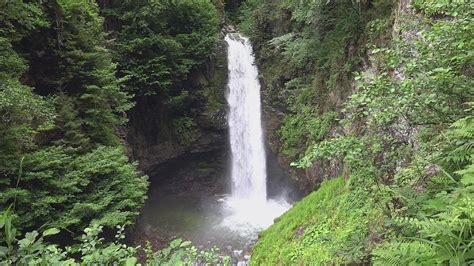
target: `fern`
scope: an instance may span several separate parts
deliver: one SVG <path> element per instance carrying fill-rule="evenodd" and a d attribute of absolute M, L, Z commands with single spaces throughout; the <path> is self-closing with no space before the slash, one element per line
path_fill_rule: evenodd
<path fill-rule="evenodd" d="M 432 245 L 421 241 L 416 241 L 408 242 L 400 240 L 397 240 L 392 242 L 386 243 L 378 247 L 372 252 L 374 265 L 408 265 L 423 264 L 423 262 L 431 261 L 436 256 L 436 252 Z"/>
<path fill-rule="evenodd" d="M 453 163 L 458 165 L 462 164 L 466 164 L 467 162 L 471 161 L 471 157 L 474 150 L 474 115 L 469 115 L 453 123 L 448 131 L 445 135 L 449 142 L 449 146 L 446 150 L 446 155 L 443 160 L 448 163 Z M 472 112 L 474 109 L 474 102 L 470 102 L 467 112 Z"/>

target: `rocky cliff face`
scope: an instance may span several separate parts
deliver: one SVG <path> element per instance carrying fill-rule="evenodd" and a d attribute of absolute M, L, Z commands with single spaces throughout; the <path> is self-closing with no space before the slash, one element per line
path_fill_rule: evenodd
<path fill-rule="evenodd" d="M 383 20 L 391 15 L 391 6 L 378 7 L 373 5 L 372 1 L 365 1 L 360 4 L 358 12 L 360 24 L 357 29 L 349 32 L 339 25 L 311 25 L 311 27 L 319 27 L 321 37 L 317 35 L 313 38 L 321 38 L 320 43 L 327 46 L 321 48 L 316 47 L 312 54 L 331 54 L 331 49 L 340 49 L 340 47 L 333 47 L 325 42 L 325 38 L 332 38 L 343 44 L 343 51 L 335 55 L 341 58 L 332 61 L 329 59 L 330 66 L 309 65 L 302 68 L 293 67 L 283 49 L 271 45 L 272 40 L 281 36 L 297 36 L 308 34 L 304 29 L 305 25 L 295 23 L 291 13 L 279 0 L 273 0 L 260 5 L 258 12 L 272 12 L 266 18 L 258 21 L 254 27 L 258 27 L 252 39 L 261 76 L 265 128 L 267 143 L 270 151 L 276 155 L 278 164 L 288 172 L 290 180 L 303 192 L 310 192 L 324 180 L 343 175 L 347 175 L 343 162 L 335 160 L 328 161 L 322 160 L 315 161 L 311 166 L 303 170 L 290 167 L 290 163 L 298 159 L 298 156 L 289 156 L 284 153 L 285 145 L 281 132 L 285 120 L 289 115 L 297 114 L 287 99 L 294 97 L 303 97 L 315 99 L 306 101 L 309 109 L 316 110 L 311 116 L 316 117 L 323 117 L 326 113 L 331 112 L 335 114 L 336 120 L 331 125 L 324 138 L 337 137 L 352 132 L 356 132 L 358 128 L 345 128 L 336 121 L 345 117 L 342 112 L 343 104 L 356 88 L 355 80 L 352 75 L 353 71 L 361 72 L 366 76 L 373 76 L 377 70 L 377 64 L 370 55 L 370 40 L 368 33 L 370 22 L 379 19 Z M 348 8 L 333 2 L 329 2 L 322 6 L 319 16 L 338 17 L 338 21 L 344 21 L 344 16 L 339 13 L 338 9 Z M 288 90 L 288 82 L 292 82 L 299 78 L 310 79 L 306 86 L 310 88 L 311 93 L 304 94 Z M 303 139 L 298 151 L 300 155 L 305 153 L 305 148 L 312 146 Z M 406 1 L 401 1 L 399 8 L 406 6 Z M 305 120 L 304 124 L 311 123 Z M 386 27 L 391 27 L 389 22 Z M 303 135 L 309 135 L 308 131 Z"/>
<path fill-rule="evenodd" d="M 227 138 L 226 105 L 225 94 L 227 77 L 226 48 L 225 42 L 220 40 L 212 57 L 201 67 L 190 74 L 186 85 L 199 93 L 201 101 L 197 103 L 193 111 L 192 117 L 195 127 L 191 133 L 190 140 L 185 142 L 181 140 L 169 125 L 168 115 L 158 103 L 157 96 L 144 96 L 136 99 L 136 106 L 128 113 L 129 121 L 127 129 L 126 140 L 129 147 L 129 153 L 132 160 L 139 161 L 139 169 L 154 178 L 157 170 L 162 168 L 168 163 L 182 156 L 186 156 L 204 154 L 208 157 L 213 156 L 218 160 L 224 160 L 221 167 L 225 166 L 225 159 L 227 151 Z"/>
<path fill-rule="evenodd" d="M 283 144 L 280 138 L 279 133 L 285 113 L 271 106 L 271 102 L 267 101 L 263 101 L 267 104 L 264 105 L 264 127 L 269 156 L 274 160 L 273 166 L 282 169 L 281 171 L 288 173 L 286 177 L 299 191 L 305 194 L 310 192 L 319 184 L 324 180 L 332 178 L 341 175 L 343 171 L 341 162 L 335 160 L 327 161 L 322 161 L 322 160 L 314 162 L 312 166 L 303 170 L 292 167 L 290 165 L 293 161 L 292 159 L 282 153 L 282 148 Z M 264 97 L 269 97 L 268 94 L 264 94 Z M 335 129 L 332 134 L 337 134 Z"/>
<path fill-rule="evenodd" d="M 257 62 L 261 75 L 263 106 L 263 111 L 264 129 L 267 143 L 268 151 L 276 160 L 279 167 L 288 173 L 288 178 L 298 190 L 304 193 L 308 193 L 311 191 L 325 179 L 329 179 L 342 174 L 342 163 L 337 161 L 315 161 L 312 166 L 303 170 L 289 166 L 295 159 L 283 154 L 283 143 L 280 132 L 285 117 L 289 112 L 287 104 L 287 95 L 280 92 L 285 91 L 285 83 L 298 75 L 296 73 L 276 74 L 273 69 L 273 64 L 284 64 L 278 56 L 271 58 L 263 58 L 262 54 L 266 48 L 260 44 L 255 44 L 257 57 Z M 290 31 L 291 26 L 289 14 L 283 12 L 279 17 L 271 21 L 267 25 L 270 36 L 277 37 Z M 333 92 L 330 101 L 341 103 L 348 95 L 347 91 L 353 88 L 351 84 L 346 84 L 346 87 L 342 88 L 338 91 Z M 329 134 L 336 135 L 340 129 L 334 127 Z M 277 75 L 281 75 L 276 79 Z"/>

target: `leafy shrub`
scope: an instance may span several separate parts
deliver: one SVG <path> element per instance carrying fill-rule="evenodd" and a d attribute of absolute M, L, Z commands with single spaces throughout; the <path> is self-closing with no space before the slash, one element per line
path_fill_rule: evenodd
<path fill-rule="evenodd" d="M 280 130 L 281 138 L 283 142 L 283 148 L 282 153 L 291 158 L 297 157 L 301 151 L 303 149 L 313 143 L 323 140 L 328 134 L 335 120 L 336 114 L 333 112 L 329 112 L 325 113 L 321 116 L 312 115 L 305 112 L 289 115 L 284 119 L 283 124 Z"/>
<path fill-rule="evenodd" d="M 3 189 L 0 200 L 5 205 L 15 203 L 15 211 L 21 218 L 21 227 L 31 227 L 48 222 L 53 226 L 62 228 L 68 227 L 72 230 L 81 229 L 93 221 L 112 227 L 129 222 L 138 212 L 138 208 L 143 204 L 148 183 L 145 176 L 141 177 L 136 172 L 136 166 L 129 163 L 121 148 L 99 147 L 89 153 L 78 156 L 72 151 L 60 146 L 40 150 L 25 156 L 21 168 L 20 176 L 10 181 L 12 186 Z"/>
<path fill-rule="evenodd" d="M 168 247 L 153 253 L 150 246 L 146 247 L 147 255 L 147 265 L 189 265 L 193 264 L 204 265 L 230 265 L 230 257 L 222 257 L 218 255 L 219 249 L 215 247 L 208 250 L 203 250 L 199 251 L 190 241 L 184 241 L 181 239 L 176 239 L 169 243 Z"/>
<path fill-rule="evenodd" d="M 25 234 L 24 238 L 17 240 L 17 231 L 12 222 L 12 215 L 9 209 L 0 213 L 0 235 L 1 239 L 0 244 L 0 262 L 9 264 L 42 265 L 49 265 L 53 264 L 62 265 L 141 265 L 138 261 L 137 256 L 137 252 L 141 247 L 132 247 L 120 242 L 124 239 L 124 226 L 117 226 L 118 231 L 113 242 L 105 242 L 104 238 L 98 237 L 104 227 L 94 224 L 84 229 L 84 233 L 80 238 L 80 242 L 71 247 L 61 248 L 58 245 L 45 242 L 45 238 L 58 234 L 61 231 L 53 227 L 43 231 L 41 236 L 36 230 Z M 218 249 L 214 248 L 210 250 L 199 250 L 189 241 L 183 241 L 179 238 L 170 243 L 168 247 L 154 252 L 149 244 L 145 249 L 147 256 L 146 265 L 187 265 L 197 263 L 201 265 L 219 264 L 222 265 L 230 265 L 230 261 L 228 257 L 222 257 L 217 254 Z"/>
<path fill-rule="evenodd" d="M 188 145 L 193 141 L 198 138 L 199 134 L 199 131 L 197 130 L 197 126 L 193 119 L 189 117 L 181 117 L 174 120 L 173 121 L 173 127 L 175 130 L 175 136 L 178 136 L 178 140 L 181 144 L 186 145 Z"/>

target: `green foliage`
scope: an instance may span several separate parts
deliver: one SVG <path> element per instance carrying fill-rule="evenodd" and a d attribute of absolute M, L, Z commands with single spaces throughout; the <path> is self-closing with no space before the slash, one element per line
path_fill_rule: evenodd
<path fill-rule="evenodd" d="M 72 259 L 66 260 L 66 253 L 55 245 L 45 244 L 44 242 L 44 238 L 59 233 L 59 230 L 52 228 L 45 230 L 41 235 L 36 231 L 29 232 L 21 239 L 17 239 L 17 230 L 13 225 L 10 210 L 0 212 L 0 235 L 1 239 L 0 244 L 0 262 L 8 264 L 15 264 L 26 265 L 30 264 L 35 265 L 46 265 L 49 263 L 62 264 L 67 265 L 74 261 Z"/>
<path fill-rule="evenodd" d="M 326 264 L 342 264 L 351 262 L 366 263 L 365 255 L 370 245 L 369 235 L 371 231 L 380 230 L 381 212 L 370 197 L 369 190 L 359 189 L 353 190 L 345 184 L 344 179 L 340 178 L 324 181 L 320 188 L 293 206 L 290 210 L 277 220 L 273 226 L 263 232 L 252 253 L 251 264 L 256 265 L 278 265 L 313 264 L 317 265 Z"/>
<path fill-rule="evenodd" d="M 354 44 L 362 29 L 361 15 L 357 10 L 353 9 L 350 2 L 346 1 L 335 1 L 327 4 L 319 3 L 315 3 L 310 5 L 304 1 L 299 2 L 287 1 L 283 4 L 292 14 L 292 20 L 298 24 L 302 25 L 302 29 L 296 38 L 283 47 L 283 56 L 294 63 L 296 67 L 306 69 L 311 69 L 314 64 L 323 70 L 327 76 L 328 88 L 334 83 L 333 77 L 341 74 L 341 63 L 347 59 L 346 52 L 347 45 Z"/>
<path fill-rule="evenodd" d="M 0 184 L 7 182 L 3 177 L 10 174 L 16 175 L 21 154 L 27 151 L 31 151 L 35 146 L 35 137 L 38 132 L 51 128 L 55 114 L 51 101 L 35 94 L 31 88 L 22 84 L 18 80 L 27 68 L 26 62 L 13 48 L 15 44 L 36 27 L 47 25 L 40 7 L 34 3 L 25 4 L 17 1 L 11 2 L 1 1 L 0 7 L 0 118 Z"/>
<path fill-rule="evenodd" d="M 35 137 L 37 133 L 45 130 L 51 128 L 54 117 L 54 109 L 50 101 L 33 93 L 31 88 L 21 85 L 18 81 L 12 80 L 5 80 L 0 86 L 0 151 L 0 176 L 14 175 L 15 177 L 19 167 L 19 162 L 23 153 L 35 149 Z M 0 183 L 5 183 L 6 179 L 0 178 Z"/>
<path fill-rule="evenodd" d="M 215 56 L 218 49 L 219 15 L 216 5 L 223 5 L 218 1 L 214 2 L 207 0 L 186 0 L 182 1 L 160 0 L 150 1 L 115 1 L 102 10 L 105 17 L 109 32 L 113 39 L 111 44 L 117 64 L 118 76 L 124 80 L 123 87 L 126 91 L 135 94 L 138 102 L 142 99 L 152 99 L 160 113 L 160 132 L 164 132 L 162 137 L 172 140 L 187 146 L 192 140 L 191 136 L 196 130 L 187 131 L 195 123 L 196 113 L 204 111 L 206 105 L 214 104 L 215 100 L 203 94 L 205 90 L 213 90 L 212 86 L 220 86 L 216 88 L 222 93 L 225 80 L 216 85 L 212 80 L 200 81 L 210 77 L 200 78 L 201 68 L 209 69 L 210 58 Z"/>
<path fill-rule="evenodd" d="M 320 159 L 326 160 L 335 159 L 343 160 L 347 163 L 351 163 L 355 164 L 363 158 L 369 158 L 378 150 L 375 144 L 364 138 L 357 138 L 347 136 L 349 137 L 343 137 L 325 140 L 315 145 L 309 150 L 308 154 L 297 162 L 292 163 L 292 165 L 301 168 L 306 168 L 312 165 L 313 161 Z M 370 165 L 367 161 L 361 164 Z"/>
<path fill-rule="evenodd" d="M 111 9 L 103 10 L 107 20 L 101 17 L 98 3 L 87 0 L 65 0 L 35 1 L 0 1 L 0 210 L 11 205 L 11 213 L 3 214 L 0 223 L 2 231 L 0 242 L 0 261 L 12 264 L 52 264 L 76 265 L 79 258 L 82 264 L 137 264 L 136 249 L 122 244 L 124 227 L 120 227 L 116 242 L 108 243 L 99 236 L 103 226 L 110 227 L 131 223 L 145 200 L 148 183 L 145 176 L 138 175 L 136 164 L 128 161 L 117 129 L 127 121 L 125 113 L 133 107 L 130 93 L 158 95 L 158 105 L 163 106 L 163 117 L 169 116 L 175 134 L 181 136 L 178 140 L 188 145 L 198 134 L 192 114 L 195 108 L 200 108 L 204 93 L 188 85 L 195 81 L 191 74 L 211 57 L 217 40 L 219 17 L 215 5 L 210 1 L 116 1 Z M 78 244 L 65 250 L 45 242 L 60 231 L 54 228 L 65 228 L 72 234 L 85 230 Z M 213 262 L 220 261 L 214 250 L 199 252 L 187 245 L 185 258 Z M 23 235 L 19 230 L 45 227 L 53 227 L 40 234 L 36 230 Z M 109 26 L 111 20 L 116 20 L 108 41 L 103 25 Z M 185 259 L 182 255 L 173 255 L 174 263 Z M 220 86 L 209 79 L 205 86 Z M 65 230 L 62 235 L 68 237 Z"/>
<path fill-rule="evenodd" d="M 392 198 L 402 202 L 402 208 L 392 208 L 392 213 L 394 217 L 391 221 L 394 227 L 399 228 L 401 234 L 373 250 L 374 262 L 381 265 L 420 264 L 426 265 L 439 264 L 462 265 L 471 263 L 474 259 L 473 236 L 474 218 L 473 213 L 474 207 L 473 200 L 474 196 L 473 147 L 470 143 L 472 139 L 471 135 L 472 127 L 470 123 L 472 116 L 467 116 L 457 121 L 442 134 L 441 142 L 443 149 L 439 148 L 435 156 L 427 156 L 421 161 L 418 156 L 423 150 L 418 151 L 410 167 L 403 169 L 395 176 L 396 186 L 392 186 Z M 440 162 L 441 171 L 431 178 L 427 178 L 425 173 L 426 165 L 437 158 Z M 427 182 L 425 191 L 415 191 L 413 190 Z"/>
<path fill-rule="evenodd" d="M 12 219 L 11 215 L 8 211 L 1 213 L 0 219 L 0 229 L 3 229 L 0 235 L 4 236 L 3 241 L 0 242 L 0 258 L 3 263 L 26 265 L 74 265 L 107 264 L 120 263 L 120 265 L 137 265 L 136 253 L 138 248 L 134 248 L 118 242 L 124 238 L 123 227 L 118 226 L 118 231 L 115 242 L 105 243 L 103 238 L 99 238 L 99 235 L 102 231 L 102 226 L 94 225 L 85 229 L 79 244 L 73 247 L 68 247 L 64 250 L 54 244 L 50 244 L 44 241 L 44 238 L 60 233 L 60 229 L 52 228 L 43 231 L 41 235 L 36 231 L 29 232 L 21 239 L 16 239 L 16 230 L 12 225 Z M 76 262 L 73 254 L 80 254 L 80 259 L 81 263 Z M 5 244 L 8 246 L 2 246 L 1 244 Z"/>
<path fill-rule="evenodd" d="M 240 30 L 250 37 L 255 47 L 258 50 L 260 46 L 264 46 L 271 38 L 271 37 L 268 31 L 269 29 L 267 26 L 272 22 L 284 15 L 280 7 L 281 1 L 266 1 L 250 0 L 242 1 L 240 9 L 241 14 L 239 19 L 240 21 L 239 26 Z"/>
<path fill-rule="evenodd" d="M 365 28 L 344 24 L 345 17 L 352 22 L 363 21 L 357 11 L 337 10 L 338 3 L 326 3 L 318 1 L 289 1 L 282 5 L 291 11 L 291 17 L 298 26 L 272 39 L 267 36 L 268 46 L 291 64 L 293 72 L 280 76 L 281 80 L 268 80 L 272 91 L 277 86 L 289 96 L 287 117 L 281 131 L 286 155 L 295 156 L 297 160 L 292 166 L 307 168 L 316 160 L 337 160 L 344 163 L 343 173 L 349 182 L 345 191 L 330 192 L 336 203 L 328 205 L 329 200 L 317 198 L 312 205 L 307 203 L 327 189 L 328 183 L 299 203 L 264 233 L 256 245 L 251 263 L 286 264 L 310 263 L 319 264 L 370 263 L 379 265 L 468 265 L 474 262 L 473 221 L 474 199 L 473 134 L 472 102 L 473 72 L 473 4 L 451 1 L 413 1 L 412 7 L 415 12 L 398 14 L 397 23 L 391 29 L 392 18 L 382 15 L 387 7 L 382 1 L 373 1 L 380 8 L 364 9 L 364 3 L 360 1 L 359 11 L 377 19 L 370 21 Z M 356 91 L 346 99 L 342 97 L 341 110 L 329 104 L 332 96 L 349 83 L 344 83 L 344 71 L 352 72 L 358 64 L 356 58 L 346 55 L 355 53 L 350 45 L 360 46 L 357 34 L 365 39 L 373 67 L 353 75 Z M 344 119 L 332 121 L 331 129 L 341 128 L 341 134 L 320 134 L 322 126 L 309 129 L 310 121 L 322 121 L 328 109 Z M 378 225 L 369 230 L 355 229 L 350 224 L 365 223 L 366 219 Z M 261 49 L 261 62 L 265 68 L 270 61 L 269 50 Z M 331 217 L 338 217 L 337 223 L 347 226 L 342 228 L 327 227 Z M 350 211 L 344 212 L 346 197 L 350 198 Z M 346 235 L 340 233 L 341 228 L 358 232 Z M 313 142 L 307 142 L 310 131 L 315 133 Z M 364 215 L 375 209 L 376 215 L 372 218 Z M 308 209 L 304 212 L 299 210 L 305 202 Z M 342 246 L 351 247 L 352 253 L 344 250 Z M 351 219 L 364 209 L 355 221 Z M 263 30 L 254 34 L 269 34 Z M 357 242 L 349 242 L 356 235 Z M 378 9 L 379 15 L 370 13 Z"/>
<path fill-rule="evenodd" d="M 155 1 L 135 3 L 133 0 L 116 6 L 105 12 L 108 16 L 117 19 L 121 26 L 117 42 L 117 53 L 119 61 L 119 73 L 127 78 L 126 85 L 127 89 L 139 94 L 160 94 L 164 99 L 177 94 L 170 89 L 179 84 L 180 80 L 186 79 L 190 71 L 195 67 L 203 63 L 212 50 L 217 40 L 218 24 L 216 7 L 209 1 Z M 183 88 L 176 88 L 178 92 Z"/>
<path fill-rule="evenodd" d="M 388 48 L 376 48 L 371 51 L 381 61 L 381 73 L 371 79 L 360 75 L 355 77 L 359 84 L 359 89 L 346 104 L 347 119 L 342 122 L 349 126 L 364 120 L 364 136 L 356 139 L 371 141 L 379 137 L 383 148 L 369 156 L 365 166 L 350 164 L 353 176 L 370 163 L 386 166 L 393 160 L 411 160 L 409 165 L 396 169 L 395 164 L 378 174 L 380 181 L 392 180 L 396 183 L 389 185 L 387 205 L 392 226 L 400 230 L 399 234 L 373 251 L 374 263 L 383 265 L 420 264 L 426 265 L 439 264 L 461 265 L 471 263 L 474 255 L 472 230 L 473 226 L 472 154 L 473 150 L 472 116 L 467 115 L 472 109 L 469 103 L 472 99 L 472 79 L 467 76 L 472 69 L 472 57 L 465 51 L 472 50 L 468 35 L 472 35 L 472 10 L 459 3 L 432 3 L 415 1 L 414 7 L 428 15 L 453 15 L 453 20 L 425 18 L 433 23 L 428 30 L 421 31 L 414 40 L 396 39 L 393 46 Z M 355 147 L 348 142 L 351 138 L 345 137 L 315 145 L 310 153 L 296 165 L 305 167 L 318 158 L 333 158 L 342 155 L 345 161 L 354 161 L 351 152 Z M 419 147 L 407 154 L 398 134 L 414 126 L 424 126 L 417 139 Z M 394 156 L 391 160 L 384 158 L 380 161 L 380 151 L 387 157 L 389 147 Z M 390 75 L 389 71 L 403 71 L 403 77 Z M 387 135 L 392 135 L 393 141 L 387 142 Z M 365 150 L 372 146 L 365 143 Z"/>
<path fill-rule="evenodd" d="M 21 72 L 22 73 L 25 71 L 26 67 L 24 60 L 17 54 L 14 51 L 12 47 L 11 41 L 7 38 L 0 36 L 0 68 L 5 71 L 0 72 L 0 80 L 4 81 L 10 79 L 14 79 L 19 77 Z"/>
<path fill-rule="evenodd" d="M 16 42 L 20 40 L 37 27 L 47 26 L 48 24 L 41 6 L 37 1 L 33 1 L 26 3 L 19 1 L 2 1 L 0 4 L 0 36 L 6 38 L 10 41 Z M 12 71 L 15 69 L 2 68 L 2 71 Z M 17 72 L 16 75 L 18 75 L 22 72 Z"/>
<path fill-rule="evenodd" d="M 78 118 L 78 113 L 74 105 L 73 99 L 69 97 L 64 94 L 60 94 L 56 99 L 57 111 L 57 116 L 55 120 L 55 128 L 51 131 L 55 132 L 52 134 L 59 134 L 63 135 L 63 137 L 54 141 L 55 144 L 59 146 L 62 145 L 70 147 L 79 150 L 83 150 L 90 145 L 90 139 L 87 135 L 82 132 L 82 124 Z"/>
<path fill-rule="evenodd" d="M 24 157 L 22 168 L 22 175 L 11 181 L 11 188 L 4 189 L 0 198 L 2 203 L 15 202 L 16 213 L 22 217 L 20 225 L 30 227 L 48 222 L 53 226 L 63 228 L 68 226 L 72 230 L 84 227 L 92 221 L 112 227 L 116 225 L 125 223 L 138 214 L 138 208 L 144 203 L 147 184 L 146 177 L 138 176 L 134 165 L 128 164 L 128 159 L 120 148 L 100 147 L 84 155 L 76 157 L 73 150 L 69 150 L 61 146 L 39 150 Z"/>
<path fill-rule="evenodd" d="M 403 229 L 400 236 L 375 249 L 373 253 L 376 262 L 382 265 L 389 262 L 393 265 L 405 264 L 406 262 L 417 263 L 425 265 L 436 264 L 465 265 L 474 262 L 474 238 L 473 234 L 474 222 L 474 188 L 472 180 L 472 170 L 470 174 L 462 172 L 460 181 L 453 180 L 447 185 L 443 183 L 434 183 L 424 200 L 416 202 L 419 206 L 420 210 L 410 217 L 395 218 L 393 222 L 398 227 Z M 407 198 L 411 195 L 405 194 L 405 198 L 415 202 L 417 198 Z M 425 252 L 416 252 L 417 247 L 427 250 Z M 472 167 L 472 160 L 468 167 Z"/>
<path fill-rule="evenodd" d="M 454 164 L 458 169 L 472 161 L 472 152 L 474 149 L 474 115 L 469 115 L 454 122 L 447 131 L 444 135 L 448 141 L 445 145 L 443 160 L 446 164 Z M 465 111 L 472 112 L 473 110 L 474 103 L 470 101 L 469 108 Z"/>
<path fill-rule="evenodd" d="M 9 264 L 32 265 L 125 265 L 142 265 L 138 263 L 137 252 L 141 247 L 132 247 L 120 242 L 125 238 L 124 231 L 124 226 L 117 226 L 117 233 L 113 242 L 105 242 L 103 238 L 99 236 L 102 232 L 103 227 L 96 224 L 93 224 L 84 229 L 84 233 L 80 238 L 80 242 L 74 246 L 63 249 L 54 244 L 50 244 L 44 240 L 49 237 L 61 233 L 58 229 L 53 227 L 43 231 L 41 235 L 36 231 L 29 232 L 21 239 L 17 239 L 17 232 L 12 222 L 12 216 L 9 210 L 0 213 L 0 262 Z M 198 263 L 201 265 L 207 265 L 219 263 L 221 265 L 230 265 L 230 261 L 228 257 L 222 257 L 217 254 L 218 249 L 214 248 L 210 250 L 199 250 L 189 241 L 183 241 L 179 238 L 170 243 L 168 247 L 154 252 L 149 244 L 145 249 L 147 256 L 146 265 L 186 265 Z"/>
<path fill-rule="evenodd" d="M 472 86 L 472 80 L 466 76 L 472 68 L 471 57 L 466 51 L 471 49 L 467 41 L 472 32 L 471 9 L 459 10 L 462 4 L 446 4 L 453 10 L 458 10 L 457 17 L 454 21 L 433 20 L 430 28 L 419 33 L 417 38 L 410 40 L 396 38 L 392 47 L 373 48 L 372 52 L 380 61 L 381 73 L 371 78 L 358 75 L 354 78 L 358 83 L 358 91 L 352 95 L 345 104 L 344 114 L 346 118 L 340 124 L 357 129 L 364 137 L 352 135 L 315 145 L 299 165 L 306 166 L 314 159 L 322 158 L 324 153 L 331 152 L 336 156 L 342 154 L 348 154 L 348 145 L 336 145 L 355 138 L 364 139 L 375 144 L 374 140 L 379 140 L 372 157 L 377 160 L 377 151 L 385 153 L 384 157 L 390 152 L 393 160 L 407 159 L 417 157 L 416 153 L 405 154 L 407 141 L 414 137 L 409 131 L 415 127 L 424 127 L 433 131 L 425 137 L 419 135 L 420 143 L 433 143 L 429 149 L 418 149 L 418 151 L 437 153 L 447 138 L 451 145 L 461 145 L 456 149 L 458 153 L 471 145 L 469 118 L 464 118 L 469 111 L 464 106 L 473 98 L 469 91 Z M 454 125 L 462 123 L 467 127 L 464 131 L 465 138 L 456 143 L 450 141 L 447 135 L 440 143 L 439 139 L 444 137 L 439 132 L 458 119 L 462 119 Z M 402 72 L 403 77 L 392 75 L 393 70 Z M 384 158 L 378 163 L 387 164 L 388 159 Z M 413 30 L 413 25 L 406 25 L 406 30 Z M 470 157 L 465 152 L 461 157 Z M 394 166 L 389 171 L 394 172 Z"/>
<path fill-rule="evenodd" d="M 373 258 L 372 260 L 374 265 L 388 265 L 392 266 L 399 265 L 429 265 L 428 262 L 434 255 L 435 253 L 432 247 L 427 243 L 419 241 L 414 241 L 410 242 L 391 242 L 383 244 L 376 249 L 372 252 Z"/>
<path fill-rule="evenodd" d="M 118 231 L 115 236 L 116 240 L 110 243 L 104 243 L 104 239 L 99 237 L 99 235 L 102 231 L 102 226 L 94 224 L 84 229 L 84 233 L 81 237 L 81 243 L 65 250 L 72 254 L 77 253 L 81 253 L 81 264 L 91 265 L 94 264 L 103 264 L 110 265 L 118 262 L 122 265 L 133 265 L 137 264 L 137 258 L 135 257 L 138 247 L 130 247 L 119 242 L 125 238 L 125 236 L 123 232 L 124 228 L 123 226 L 117 226 Z"/>
<path fill-rule="evenodd" d="M 2 60 L 0 74 L 0 206 L 13 205 L 13 213 L 21 218 L 15 221 L 20 228 L 36 228 L 46 223 L 60 228 L 67 227 L 72 231 L 81 230 L 93 220 L 107 226 L 128 223 L 138 214 L 138 209 L 144 202 L 147 185 L 146 178 L 137 174 L 135 165 L 129 163 L 116 133 L 117 127 L 125 122 L 124 112 L 131 108 L 130 97 L 120 89 L 109 51 L 104 47 L 105 35 L 102 29 L 103 20 L 95 3 L 90 1 L 59 0 L 55 1 L 2 1 L 0 15 L 0 56 Z"/>
<path fill-rule="evenodd" d="M 306 112 L 302 111 L 301 113 L 288 115 L 283 122 L 280 133 L 283 144 L 283 148 L 282 153 L 289 157 L 294 157 L 298 155 L 299 151 L 313 143 L 323 140 L 329 132 L 336 118 L 336 114 L 332 112 L 328 112 L 319 117 L 314 115 L 308 114 L 309 110 Z"/>
<path fill-rule="evenodd" d="M 324 139 L 333 128 L 342 101 L 349 95 L 351 73 L 361 64 L 364 48 L 361 43 L 366 37 L 365 26 L 376 19 L 382 20 L 388 16 L 392 5 L 391 1 L 375 1 L 369 9 L 366 3 L 355 4 L 347 1 L 269 1 L 244 1 L 240 28 L 248 34 L 256 45 L 257 61 L 261 63 L 270 101 L 280 103 L 284 106 L 274 106 L 286 110 L 279 136 L 283 144 L 282 153 L 292 159 L 298 159 L 305 154 L 307 147 Z M 282 23 L 282 19 L 290 20 Z"/>
<path fill-rule="evenodd" d="M 181 239 L 175 239 L 165 248 L 153 253 L 150 246 L 147 249 L 147 265 L 188 265 L 192 264 L 207 265 L 230 265 L 230 257 L 222 257 L 218 255 L 219 249 L 215 247 L 208 250 L 203 250 L 199 251 L 196 247 L 192 245 L 191 241 L 184 241 Z"/>
<path fill-rule="evenodd" d="M 28 62 L 29 67 L 24 75 L 27 85 L 34 87 L 37 93 L 41 95 L 54 95 L 63 94 L 72 98 L 67 103 L 72 105 L 75 113 L 75 121 L 81 134 L 87 135 L 90 141 L 83 149 L 90 149 L 97 145 L 118 145 L 119 141 L 114 130 L 126 121 L 123 114 L 133 106 L 130 102 L 130 96 L 119 88 L 121 80 L 117 79 L 111 54 L 105 47 L 105 34 L 102 27 L 103 20 L 99 15 L 98 6 L 93 2 L 85 0 L 78 1 L 60 0 L 43 2 L 39 6 L 48 24 L 41 24 L 33 31 L 16 43 L 17 52 L 24 55 Z M 54 137 L 61 139 L 66 132 L 56 131 Z"/>
<path fill-rule="evenodd" d="M 199 135 L 199 131 L 197 130 L 197 126 L 193 120 L 191 118 L 187 117 L 181 117 L 176 119 L 173 122 L 173 127 L 175 130 L 175 135 L 180 137 L 179 138 L 179 142 L 184 145 L 189 145 L 193 140 L 197 139 Z"/>

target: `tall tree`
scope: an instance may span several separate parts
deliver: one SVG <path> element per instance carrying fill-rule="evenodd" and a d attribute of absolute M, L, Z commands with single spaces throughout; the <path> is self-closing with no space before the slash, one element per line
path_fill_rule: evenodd
<path fill-rule="evenodd" d="M 12 203 L 20 225 L 24 227 L 36 227 L 48 222 L 57 226 L 77 230 L 86 226 L 92 221 L 112 226 L 129 222 L 137 213 L 138 209 L 144 201 L 147 185 L 146 178 L 137 174 L 135 165 L 129 163 L 116 132 L 118 126 L 125 122 L 125 111 L 131 108 L 130 97 L 121 90 L 110 52 L 104 46 L 103 20 L 100 16 L 98 6 L 93 2 L 85 0 L 52 0 L 24 2 L 14 1 L 2 4 L 0 23 L 3 27 L 0 35 L 2 47 L 0 54 L 7 59 L 4 64 L 9 64 L 11 71 L 1 69 L 0 77 L 5 80 L 2 85 L 0 107 L 2 118 L 9 123 L 2 123 L 0 134 L 4 136 L 0 142 L 0 165 L 2 172 L 0 179 L 0 206 L 6 207 Z"/>

